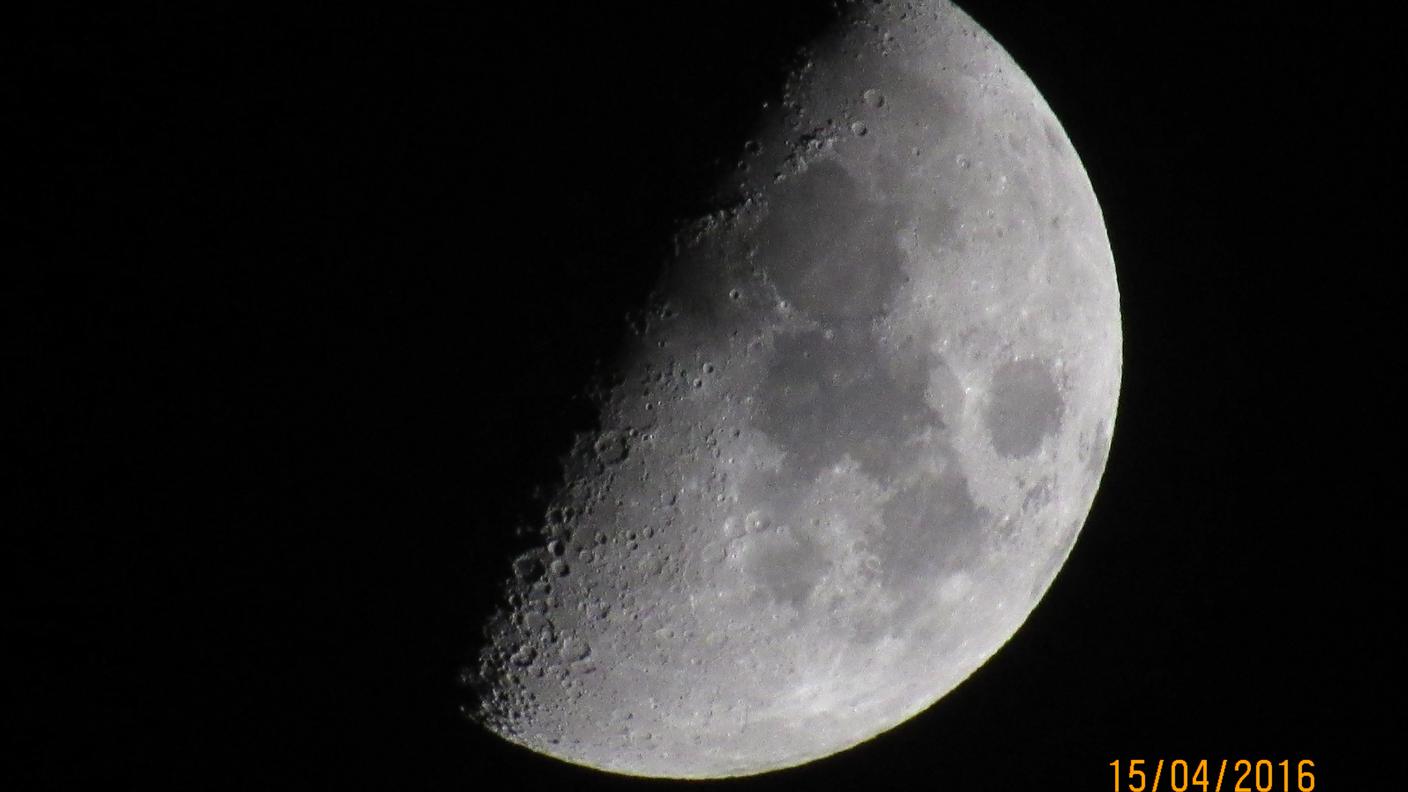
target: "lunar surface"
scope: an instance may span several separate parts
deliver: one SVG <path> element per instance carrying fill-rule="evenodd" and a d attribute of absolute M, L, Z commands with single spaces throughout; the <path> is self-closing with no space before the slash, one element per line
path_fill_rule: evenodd
<path fill-rule="evenodd" d="M 510 741 L 567 761 L 625 774 L 693 778 L 747 775 L 807 762 L 863 742 L 921 712 L 964 680 L 1012 636 L 1052 582 L 1077 538 L 1104 469 L 1116 408 L 1122 358 L 1116 274 L 1099 206 L 1078 156 L 1052 111 L 1010 57 L 963 12 L 941 1 L 855 5 L 834 31 L 811 47 L 749 142 L 740 141 L 741 167 L 722 185 L 734 201 L 682 232 L 651 309 L 629 334 L 601 408 L 599 430 L 577 438 L 565 461 L 563 483 L 543 518 L 541 546 L 514 560 L 503 607 L 486 627 L 487 644 L 466 676 L 479 694 L 470 716 Z"/>

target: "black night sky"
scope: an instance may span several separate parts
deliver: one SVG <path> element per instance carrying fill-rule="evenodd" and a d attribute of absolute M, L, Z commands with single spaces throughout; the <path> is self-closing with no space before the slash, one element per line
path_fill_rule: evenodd
<path fill-rule="evenodd" d="M 8 788 L 355 789 L 641 789 L 663 784 L 578 769 L 522 751 L 459 720 L 456 675 L 539 484 L 551 482 L 570 436 L 593 425 L 584 387 L 647 292 L 675 222 L 709 208 L 706 188 L 735 158 L 762 101 L 775 99 L 790 58 L 832 18 L 828 3 L 797 0 L 633 1 L 547 6 L 459 2 L 359 4 L 50 3 L 21 14 L 6 98 L 19 205 L 0 269 L 4 390 L 17 401 L 3 419 L 6 559 L 14 584 L 5 645 L 24 671 L 10 673 Z M 731 784 L 750 789 L 1109 790 L 1115 758 L 1315 760 L 1320 790 L 1366 789 L 1402 774 L 1382 747 L 1403 725 L 1387 694 L 1400 691 L 1401 611 L 1384 592 L 1399 474 L 1378 456 L 1401 445 L 1382 416 L 1401 410 L 1385 380 L 1398 366 L 1385 275 L 1401 267 L 1403 218 L 1388 215 L 1389 152 L 1402 145 L 1380 17 L 1348 3 L 1299 14 L 1287 5 L 987 1 L 962 4 L 1035 80 L 1080 152 L 1106 216 L 1122 292 L 1125 372 L 1116 432 L 1103 486 L 1074 553 L 1045 599 L 1005 649 L 936 707 L 882 737 L 832 759 Z"/>

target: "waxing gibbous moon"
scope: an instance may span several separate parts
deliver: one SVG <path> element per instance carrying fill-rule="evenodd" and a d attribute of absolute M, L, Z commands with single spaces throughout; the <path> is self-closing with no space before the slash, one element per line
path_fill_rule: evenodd
<path fill-rule="evenodd" d="M 599 430 L 577 439 L 565 461 L 563 484 L 544 517 L 542 546 L 514 560 L 505 605 L 486 628 L 487 644 L 468 673 L 480 695 L 471 716 L 508 740 L 569 762 L 632 775 L 701 778 L 756 774 L 834 754 L 902 723 L 956 687 L 1012 636 L 1047 589 L 1074 544 L 1104 469 L 1115 414 L 1122 359 L 1115 269 L 1096 197 L 1070 140 L 1030 80 L 970 17 L 944 1 L 858 5 L 809 52 L 742 151 L 741 167 L 724 184 L 730 208 L 701 219 L 681 234 L 653 306 L 628 337 L 602 405 Z"/>

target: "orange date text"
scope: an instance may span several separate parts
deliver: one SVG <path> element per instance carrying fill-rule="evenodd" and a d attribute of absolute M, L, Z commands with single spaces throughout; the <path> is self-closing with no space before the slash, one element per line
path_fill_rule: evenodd
<path fill-rule="evenodd" d="M 1314 761 L 1307 759 L 1156 759 L 1132 758 L 1115 760 L 1109 763 L 1113 774 L 1114 792 L 1314 792 L 1316 785 Z"/>

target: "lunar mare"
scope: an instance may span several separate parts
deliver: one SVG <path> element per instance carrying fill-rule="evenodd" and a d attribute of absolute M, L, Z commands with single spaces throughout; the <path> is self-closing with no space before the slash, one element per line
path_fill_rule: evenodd
<path fill-rule="evenodd" d="M 795 765 L 845 749 L 900 724 L 953 689 L 1014 635 L 1067 557 L 1091 505 L 1108 453 L 1120 379 L 1120 323 L 1114 266 L 1099 207 L 1081 163 L 1052 111 L 1007 54 L 965 14 L 945 2 L 858 5 L 830 38 L 816 44 L 744 150 L 743 167 L 725 186 L 737 199 L 682 233 L 653 308 L 621 351 L 617 378 L 602 399 L 600 431 L 579 437 L 565 461 L 564 483 L 544 518 L 542 546 L 515 560 L 505 606 L 487 627 L 488 643 L 470 674 L 480 697 L 472 716 L 510 741 L 568 761 L 626 774 L 694 778 L 745 775 Z"/>

